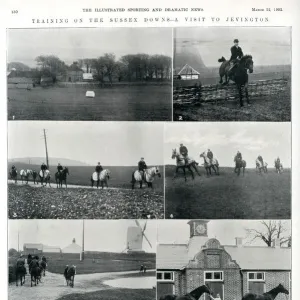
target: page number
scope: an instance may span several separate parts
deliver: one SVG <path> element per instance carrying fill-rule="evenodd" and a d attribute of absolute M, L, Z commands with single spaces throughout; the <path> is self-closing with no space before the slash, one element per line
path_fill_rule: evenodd
<path fill-rule="evenodd" d="M 11 13 L 14 14 L 18 14 L 18 10 L 12 10 Z"/>
<path fill-rule="evenodd" d="M 179 121 L 181 121 L 183 120 L 182 116 L 179 116 L 178 120 L 179 118 Z"/>

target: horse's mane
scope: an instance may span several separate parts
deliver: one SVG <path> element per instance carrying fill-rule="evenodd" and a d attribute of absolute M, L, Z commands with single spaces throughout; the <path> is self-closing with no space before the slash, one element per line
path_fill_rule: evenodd
<path fill-rule="evenodd" d="M 252 55 L 246 54 L 248 55 L 244 55 L 241 59 L 240 62 L 242 63 L 248 59 L 252 59 Z"/>

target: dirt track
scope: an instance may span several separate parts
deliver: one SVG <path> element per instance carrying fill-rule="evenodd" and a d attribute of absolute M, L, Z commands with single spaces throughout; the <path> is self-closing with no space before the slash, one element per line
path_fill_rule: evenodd
<path fill-rule="evenodd" d="M 8 298 L 11 300 L 29 299 L 32 300 L 53 300 L 65 295 L 75 293 L 77 294 L 91 292 L 107 289 L 115 289 L 101 283 L 105 280 L 113 279 L 117 278 L 121 275 L 127 275 L 138 273 L 137 271 L 132 271 L 130 272 L 100 273 L 93 274 L 77 275 L 75 277 L 75 281 L 74 288 L 68 287 L 67 288 L 65 280 L 62 274 L 56 274 L 47 272 L 45 277 L 42 278 L 42 283 L 36 286 L 30 287 L 30 277 L 26 275 L 26 281 L 24 286 L 22 288 L 19 284 L 18 288 L 14 282 L 8 286 Z"/>

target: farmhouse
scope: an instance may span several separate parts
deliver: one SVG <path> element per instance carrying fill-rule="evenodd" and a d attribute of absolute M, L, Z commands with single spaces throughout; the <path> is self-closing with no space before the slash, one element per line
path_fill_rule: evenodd
<path fill-rule="evenodd" d="M 190 66 L 191 65 L 186 64 L 178 73 L 177 75 L 180 75 L 181 79 L 183 80 L 200 79 L 200 73 Z"/>
<path fill-rule="evenodd" d="M 83 70 L 79 67 L 77 62 L 73 62 L 73 63 L 68 69 L 66 73 L 66 81 L 71 82 L 79 82 L 83 80 Z"/>
<path fill-rule="evenodd" d="M 80 254 L 82 251 L 82 247 L 77 244 L 76 243 L 75 237 L 72 241 L 72 243 L 66 247 L 62 249 L 62 253 L 69 253 Z"/>
<path fill-rule="evenodd" d="M 279 284 L 283 284 L 286 289 L 290 290 L 291 286 L 291 248 L 285 247 L 280 247 L 279 241 L 274 241 L 273 247 L 244 246 L 241 238 L 236 238 L 236 245 L 221 245 L 218 239 L 209 237 L 207 230 L 207 225 L 208 221 L 200 220 L 193 220 L 188 223 L 190 227 L 190 238 L 188 244 L 159 244 L 157 250 L 157 295 L 158 299 L 164 295 L 170 294 L 183 295 L 204 284 L 211 288 L 214 298 L 218 292 L 223 300 L 228 300 L 241 299 L 243 295 L 249 292 L 261 294 L 275 287 Z M 276 299 L 281 300 L 286 300 L 285 295 L 279 294 Z M 208 296 L 205 293 L 200 300 L 209 300 Z"/>
<path fill-rule="evenodd" d="M 37 243 L 24 243 L 23 247 L 23 251 L 25 255 L 32 254 L 41 254 L 43 251 L 43 244 Z"/>

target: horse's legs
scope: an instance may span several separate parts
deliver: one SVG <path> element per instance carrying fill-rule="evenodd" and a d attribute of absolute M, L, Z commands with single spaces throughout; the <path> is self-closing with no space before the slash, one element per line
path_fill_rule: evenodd
<path fill-rule="evenodd" d="M 106 187 L 107 188 L 108 188 L 108 184 L 107 180 L 105 181 Z"/>
<path fill-rule="evenodd" d="M 140 181 L 140 189 L 142 189 L 142 181 Z"/>
<path fill-rule="evenodd" d="M 223 82 L 223 76 L 220 75 L 220 79 L 219 83 L 222 84 Z"/>
<path fill-rule="evenodd" d="M 185 167 L 183 167 L 183 169 L 185 181 L 187 181 L 185 169 Z"/>
<path fill-rule="evenodd" d="M 177 166 L 174 174 L 173 178 L 174 180 L 177 176 L 179 167 Z"/>
<path fill-rule="evenodd" d="M 193 181 L 194 179 L 194 174 L 190 166 L 187 166 L 188 169 L 191 173 Z"/>
<path fill-rule="evenodd" d="M 248 106 L 250 104 L 249 100 L 248 89 L 248 83 L 246 83 L 245 86 L 245 94 Z"/>
<path fill-rule="evenodd" d="M 242 108 L 243 104 L 243 99 L 242 86 L 240 85 L 238 85 L 238 90 L 240 102 L 240 105 Z"/>
<path fill-rule="evenodd" d="M 192 165 L 194 169 L 198 175 L 198 176 L 202 176 L 201 175 L 198 171 L 197 166 L 194 164 L 192 164 Z"/>
<path fill-rule="evenodd" d="M 104 188 L 103 181 L 101 181 L 101 188 L 103 189 Z"/>

